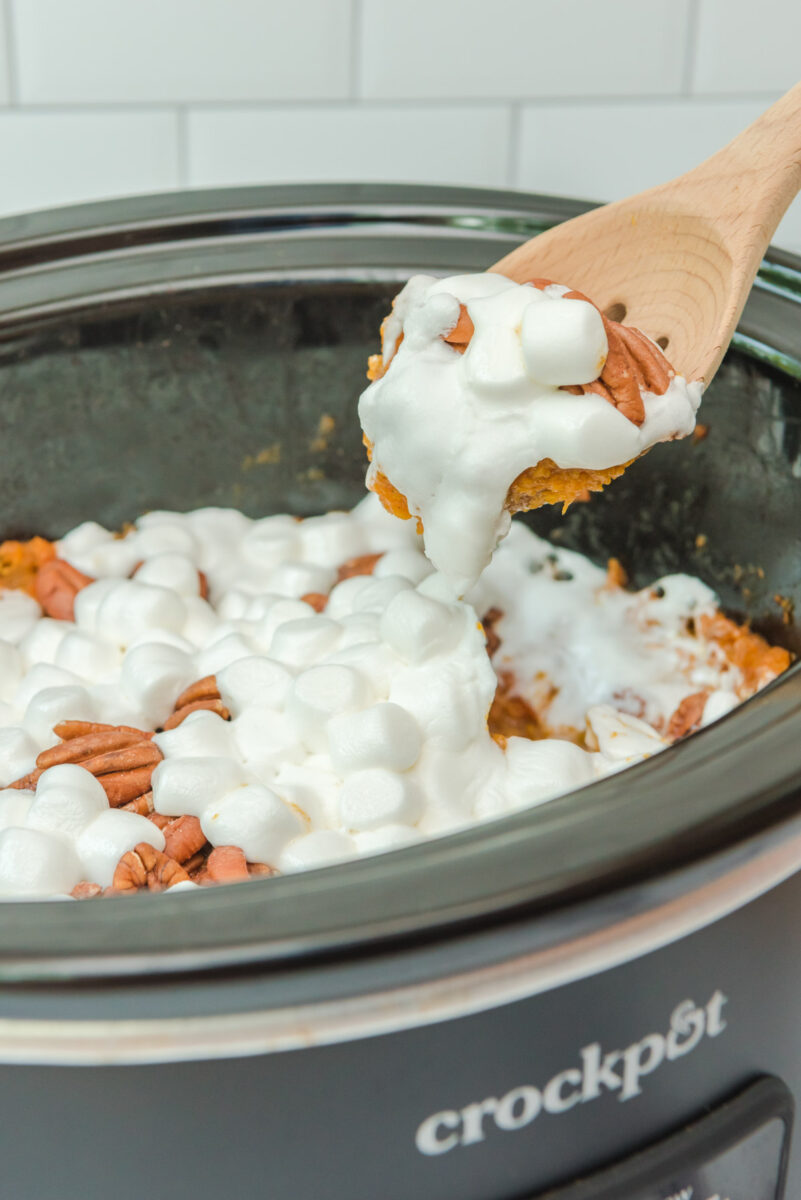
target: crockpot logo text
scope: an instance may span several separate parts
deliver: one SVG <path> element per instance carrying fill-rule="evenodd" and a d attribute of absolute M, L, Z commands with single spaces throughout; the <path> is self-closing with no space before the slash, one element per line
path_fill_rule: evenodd
<path fill-rule="evenodd" d="M 696 1006 L 692 1000 L 684 1000 L 673 1010 L 666 1033 L 651 1033 L 623 1049 L 605 1053 L 600 1043 L 587 1044 L 579 1053 L 580 1063 L 555 1074 L 542 1088 L 527 1084 L 513 1088 L 501 1097 L 490 1097 L 457 1110 L 442 1110 L 425 1119 L 416 1132 L 416 1148 L 424 1155 L 441 1155 L 453 1149 L 483 1141 L 493 1126 L 502 1131 L 516 1131 L 529 1125 L 543 1112 L 558 1115 L 598 1098 L 605 1092 L 616 1092 L 620 1101 L 630 1100 L 642 1092 L 641 1081 L 665 1062 L 674 1061 L 692 1052 L 704 1037 L 717 1037 L 727 1028 L 721 1012 L 728 998 L 718 989 L 704 1006 Z"/>

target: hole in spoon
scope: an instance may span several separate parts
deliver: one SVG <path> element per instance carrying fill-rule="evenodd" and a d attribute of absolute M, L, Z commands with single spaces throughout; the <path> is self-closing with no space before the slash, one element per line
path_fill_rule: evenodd
<path fill-rule="evenodd" d="M 656 344 L 664 351 L 667 347 L 669 343 L 669 339 L 666 335 L 656 339 Z"/>
<path fill-rule="evenodd" d="M 625 304 L 621 302 L 616 302 L 611 305 L 605 310 L 604 315 L 610 320 L 616 322 L 620 322 L 624 320 L 627 312 L 627 308 Z"/>

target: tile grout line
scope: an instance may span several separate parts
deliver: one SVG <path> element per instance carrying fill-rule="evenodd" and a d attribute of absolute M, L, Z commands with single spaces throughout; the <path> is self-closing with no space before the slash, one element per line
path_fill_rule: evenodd
<path fill-rule="evenodd" d="M 362 84 L 361 58 L 363 46 L 363 11 L 362 0 L 351 0 L 350 55 L 349 96 L 352 101 L 361 100 Z"/>
<path fill-rule="evenodd" d="M 681 91 L 683 96 L 687 97 L 692 96 L 696 61 L 697 44 L 700 22 L 700 8 L 701 0 L 689 0 L 688 15 Z"/>
<path fill-rule="evenodd" d="M 176 140 L 177 186 L 184 188 L 189 186 L 189 136 L 188 107 L 184 103 L 175 107 Z"/>
<path fill-rule="evenodd" d="M 15 107 L 19 105 L 19 82 L 17 64 L 16 23 L 13 8 L 13 0 L 3 0 L 3 10 L 6 38 L 6 62 L 7 66 L 9 95 L 8 105 Z"/>
<path fill-rule="evenodd" d="M 771 102 L 781 97 L 781 90 L 761 90 L 751 92 L 695 93 L 689 98 L 683 94 L 601 95 L 520 98 L 516 97 L 437 97 L 406 99 L 364 98 L 359 99 L 322 97 L 309 99 L 231 100 L 183 99 L 179 101 L 171 100 L 113 101 L 47 103 L 25 102 L 14 105 L 19 112 L 41 114 L 156 113 L 175 112 L 179 106 L 197 113 L 237 111 L 275 113 L 321 109 L 329 111 L 364 108 L 415 112 L 420 110 L 469 108 L 491 110 L 518 105 L 521 109 L 579 108 L 590 104 L 596 107 L 645 104 L 656 104 L 667 108 L 685 103 L 688 98 L 702 105 L 729 105 L 754 101 Z"/>
<path fill-rule="evenodd" d="M 521 151 L 522 127 L 522 105 L 519 101 L 511 104 L 509 112 L 508 133 L 508 142 L 506 178 L 506 183 L 509 188 L 516 188 L 519 175 L 519 170 Z"/>

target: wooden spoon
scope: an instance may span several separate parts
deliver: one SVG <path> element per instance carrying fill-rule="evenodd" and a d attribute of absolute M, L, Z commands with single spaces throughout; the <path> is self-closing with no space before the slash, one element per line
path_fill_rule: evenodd
<path fill-rule="evenodd" d="M 709 382 L 721 362 L 772 234 L 801 186 L 801 87 L 799 83 L 723 149 L 689 172 L 665 184 L 574 218 L 526 242 L 490 268 L 522 283 L 537 277 L 548 278 L 586 293 L 610 319 L 638 327 L 661 345 L 675 370 L 690 380 Z"/>

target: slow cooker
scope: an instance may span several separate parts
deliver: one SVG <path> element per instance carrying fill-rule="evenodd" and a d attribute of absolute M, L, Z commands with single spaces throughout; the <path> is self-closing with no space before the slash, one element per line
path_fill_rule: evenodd
<path fill-rule="evenodd" d="M 3 1194 L 16 1200 L 256 1197 L 352 1200 L 774 1200 L 801 1195 L 801 1140 L 792 1141 L 793 1103 L 801 1098 L 801 673 L 795 668 L 722 721 L 629 771 L 548 803 L 422 845 L 294 876 L 193 893 L 71 903 L 4 903 L 0 909 L 0 1134 Z M 117 527 L 148 509 L 230 504 L 253 515 L 350 507 L 364 490 L 356 400 L 388 301 L 413 271 L 478 271 L 539 230 L 588 206 L 541 196 L 444 188 L 314 186 L 192 192 L 105 203 L 13 218 L 0 223 L 0 390 L 3 437 L 2 536 L 58 535 L 86 518 Z M 689 571 L 716 588 L 726 609 L 797 652 L 801 631 L 792 611 L 801 593 L 801 259 L 772 250 L 762 267 L 732 347 L 701 408 L 705 439 L 655 448 L 600 497 L 567 513 L 539 512 L 536 529 L 601 561 L 614 553 L 640 585 L 667 571 Z M 337 423 L 326 446 L 313 436 L 324 412 Z"/>

